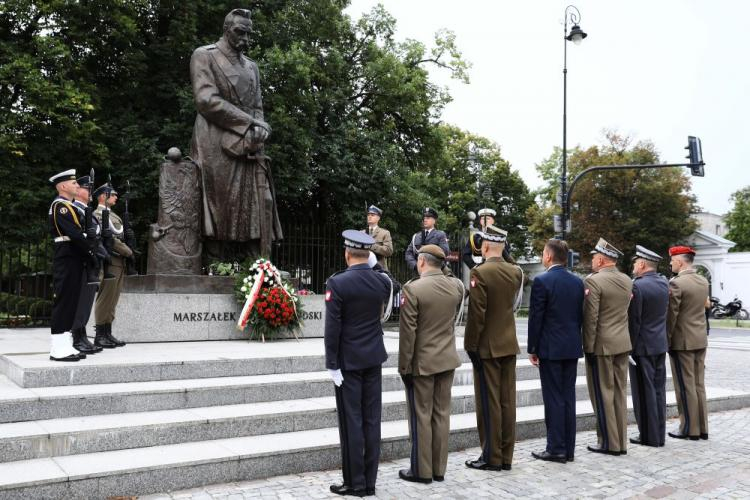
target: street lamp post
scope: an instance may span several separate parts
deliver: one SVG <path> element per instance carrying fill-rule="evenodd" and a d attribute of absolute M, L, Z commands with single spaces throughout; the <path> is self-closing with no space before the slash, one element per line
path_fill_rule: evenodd
<path fill-rule="evenodd" d="M 565 240 L 570 217 L 569 201 L 567 195 L 567 42 L 571 41 L 578 45 L 587 35 L 579 26 L 581 15 L 577 8 L 570 4 L 565 10 L 564 25 L 564 58 L 563 79 L 564 83 L 563 102 L 563 134 L 562 157 L 562 165 L 560 182 L 561 186 L 560 196 L 562 209 L 560 238 Z M 568 21 L 573 25 L 568 34 Z"/>

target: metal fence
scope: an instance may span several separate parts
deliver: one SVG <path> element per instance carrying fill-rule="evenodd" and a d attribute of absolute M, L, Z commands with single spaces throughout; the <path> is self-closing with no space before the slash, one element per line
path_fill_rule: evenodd
<path fill-rule="evenodd" d="M 31 243 L 20 245 L 0 244 L 0 327 L 45 326 L 49 324 L 53 297 L 52 274 L 52 243 L 48 240 L 40 243 Z M 314 225 L 298 223 L 283 223 L 285 239 L 273 246 L 271 259 L 278 268 L 288 272 L 298 280 L 300 286 L 315 293 L 324 293 L 326 278 L 345 267 L 344 251 L 340 227 L 331 225 Z M 417 274 L 408 269 L 405 259 L 405 248 L 396 248 L 393 255 L 387 260 L 389 271 L 396 280 L 403 285 Z M 455 275 L 461 279 L 463 272 L 460 256 L 466 236 L 452 233 L 449 237 L 453 253 L 450 265 Z M 141 274 L 146 270 L 146 253 L 137 258 L 137 268 Z M 398 320 L 397 307 L 391 320 Z M 393 304 L 398 305 L 397 296 Z"/>

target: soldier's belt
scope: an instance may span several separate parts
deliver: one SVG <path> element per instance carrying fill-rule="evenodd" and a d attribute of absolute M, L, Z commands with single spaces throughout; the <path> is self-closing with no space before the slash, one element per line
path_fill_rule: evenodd
<path fill-rule="evenodd" d="M 70 237 L 66 236 L 61 236 L 54 238 L 53 242 L 58 243 L 63 242 L 67 242 L 71 241 Z"/>

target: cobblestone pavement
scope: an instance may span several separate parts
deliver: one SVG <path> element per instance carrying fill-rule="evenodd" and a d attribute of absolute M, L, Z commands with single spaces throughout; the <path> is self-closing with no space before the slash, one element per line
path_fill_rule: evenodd
<path fill-rule="evenodd" d="M 547 497 L 568 498 L 750 498 L 750 435 L 747 430 L 750 419 L 750 409 L 710 414 L 709 421 L 710 440 L 706 441 L 683 441 L 669 438 L 665 448 L 654 448 L 631 445 L 626 456 L 612 457 L 586 452 L 585 446 L 595 441 L 595 432 L 578 433 L 575 462 L 566 464 L 541 462 L 531 458 L 530 451 L 544 448 L 544 438 L 518 442 L 512 471 L 488 472 L 467 469 L 463 464 L 465 460 L 479 456 L 478 448 L 450 454 L 445 482 L 427 485 L 408 483 L 398 479 L 398 470 L 409 466 L 407 459 L 380 463 L 376 494 L 377 498 L 390 499 L 415 498 L 543 498 Z M 341 498 L 328 491 L 330 484 L 340 482 L 340 470 L 274 477 L 264 480 L 225 484 L 144 497 L 153 500 L 175 499 L 208 500 L 214 499 L 239 500 L 250 498 L 286 499 L 299 498 Z M 668 429 L 675 428 L 675 419 L 668 423 Z M 634 425 L 629 427 L 630 434 L 637 432 Z"/>

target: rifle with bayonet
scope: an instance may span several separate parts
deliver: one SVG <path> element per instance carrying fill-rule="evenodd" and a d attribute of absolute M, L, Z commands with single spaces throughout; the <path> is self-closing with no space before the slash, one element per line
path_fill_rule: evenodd
<path fill-rule="evenodd" d="M 126 180 L 126 191 L 124 196 L 125 202 L 125 208 L 122 216 L 123 228 L 124 243 L 130 248 L 133 253 L 130 257 L 125 258 L 126 272 L 128 276 L 138 275 L 135 264 L 135 259 L 137 243 L 134 232 L 131 227 L 129 210 L 130 184 L 129 180 Z"/>
<path fill-rule="evenodd" d="M 88 186 L 89 195 L 84 213 L 84 231 L 89 251 L 89 257 L 86 263 L 86 276 L 88 285 L 99 284 L 99 272 L 100 268 L 99 261 L 97 257 L 98 243 L 98 237 L 96 223 L 94 217 L 94 207 L 92 207 L 92 192 L 94 184 L 95 174 L 93 167 L 90 171 Z"/>
<path fill-rule="evenodd" d="M 109 200 L 112 188 L 111 183 L 111 175 L 108 175 L 108 179 L 105 192 L 104 208 L 101 213 L 101 223 L 102 229 L 101 234 L 103 246 L 108 255 L 112 256 L 114 245 L 114 236 L 111 228 L 110 219 Z M 104 262 L 104 274 L 109 276 L 109 262 Z"/>

